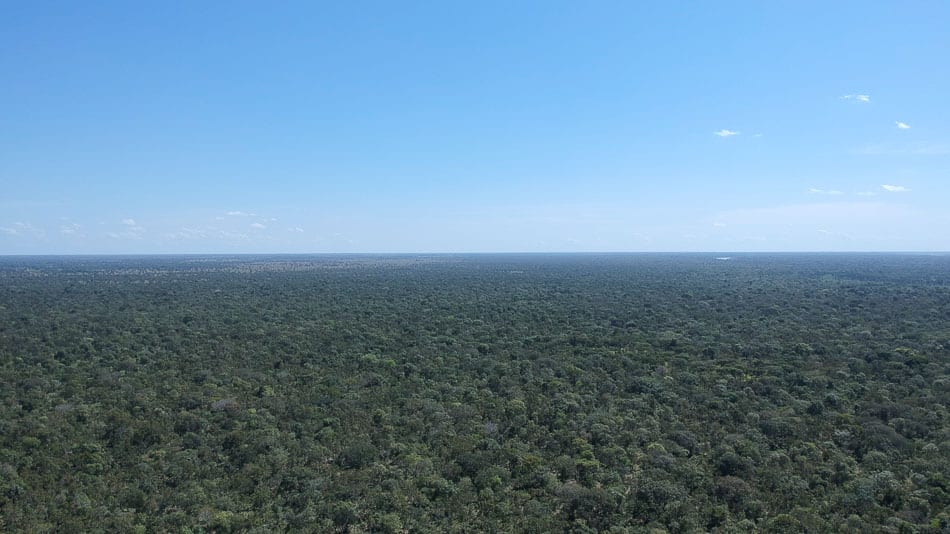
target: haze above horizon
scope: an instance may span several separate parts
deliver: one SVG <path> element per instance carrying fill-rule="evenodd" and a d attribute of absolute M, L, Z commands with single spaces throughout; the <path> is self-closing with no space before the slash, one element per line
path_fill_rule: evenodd
<path fill-rule="evenodd" d="M 722 3 L 694 6 L 670 3 L 485 2 L 474 4 L 376 3 L 208 3 L 180 8 L 167 3 L 102 2 L 95 5 L 18 4 L 4 6 L 0 40 L 0 254 L 42 254 L 606 252 L 950 251 L 950 107 L 945 102 L 950 90 L 950 3 Z"/>

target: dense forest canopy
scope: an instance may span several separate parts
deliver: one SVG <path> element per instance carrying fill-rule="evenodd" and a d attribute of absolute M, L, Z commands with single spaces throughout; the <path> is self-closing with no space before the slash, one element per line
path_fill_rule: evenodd
<path fill-rule="evenodd" d="M 173 532 L 281 531 L 346 532 L 949 532 L 950 511 L 950 256 L 850 254 L 707 255 L 583 255 L 0 257 L 0 531 Z"/>

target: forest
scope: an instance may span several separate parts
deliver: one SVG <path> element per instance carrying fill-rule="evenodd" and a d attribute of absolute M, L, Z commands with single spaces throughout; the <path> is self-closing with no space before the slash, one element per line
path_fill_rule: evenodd
<path fill-rule="evenodd" d="M 434 255 L 0 257 L 0 532 L 160 532 L 543 533 L 839 532 L 949 533 L 950 524 L 950 256 L 914 254 L 486 254 Z"/>

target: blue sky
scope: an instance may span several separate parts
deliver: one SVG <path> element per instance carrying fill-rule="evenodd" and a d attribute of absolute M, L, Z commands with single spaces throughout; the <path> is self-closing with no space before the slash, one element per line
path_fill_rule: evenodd
<path fill-rule="evenodd" d="M 0 254 L 169 253 L 592 251 L 950 251 L 950 2 L 363 2 L 334 3 L 25 2 L 3 6 L 0 37 Z"/>

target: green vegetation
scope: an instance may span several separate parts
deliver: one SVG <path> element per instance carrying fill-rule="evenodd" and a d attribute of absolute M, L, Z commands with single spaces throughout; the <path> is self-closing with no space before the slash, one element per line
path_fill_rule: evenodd
<path fill-rule="evenodd" d="M 423 257 L 1 258 L 0 279 L 0 531 L 217 532 L 241 531 L 390 532 L 949 532 L 950 525 L 950 257 L 879 255 L 740 255 L 726 262 L 702 255 L 427 256 Z"/>

